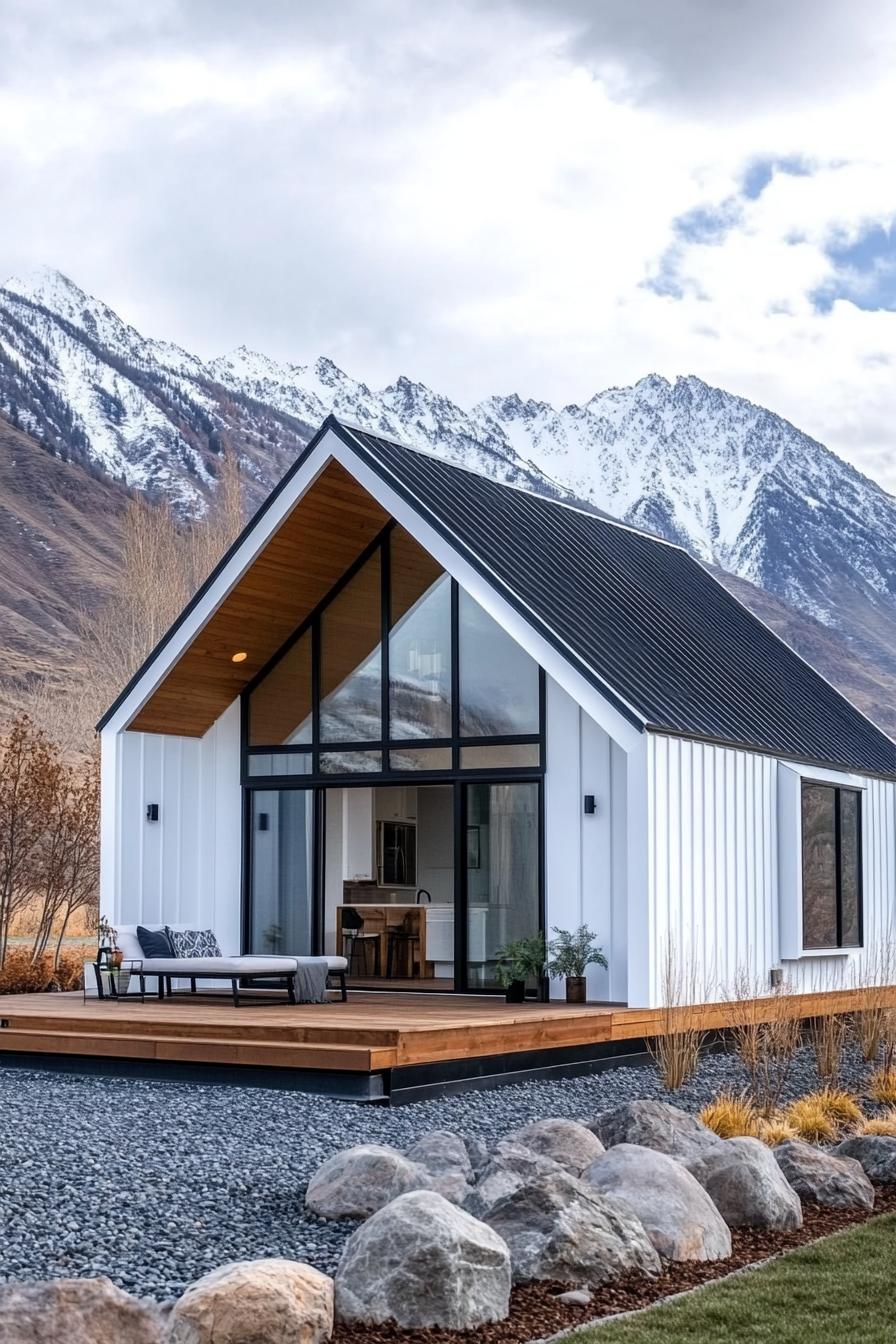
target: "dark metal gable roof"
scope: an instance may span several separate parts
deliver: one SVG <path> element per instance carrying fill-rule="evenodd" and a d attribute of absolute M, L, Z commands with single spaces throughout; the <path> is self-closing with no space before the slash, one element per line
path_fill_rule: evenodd
<path fill-rule="evenodd" d="M 333 426 L 350 446 L 473 563 L 580 670 L 631 719 L 630 706 L 647 728 L 885 775 L 896 775 L 896 745 L 682 549 L 604 518 L 489 479 L 439 459 L 335 422 Z"/>
<path fill-rule="evenodd" d="M 896 777 L 896 745 L 681 549 L 605 518 L 510 487 L 342 423 L 331 415 L 97 725 L 100 730 L 128 697 L 250 534 L 261 526 L 268 511 L 330 429 L 461 553 L 625 716 L 640 727 L 736 745 L 799 759 Z"/>

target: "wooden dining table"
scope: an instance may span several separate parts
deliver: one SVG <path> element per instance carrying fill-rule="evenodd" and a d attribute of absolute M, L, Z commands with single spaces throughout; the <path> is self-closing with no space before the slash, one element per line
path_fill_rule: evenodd
<path fill-rule="evenodd" d="M 427 966 L 426 949 L 426 936 L 427 930 L 426 907 L 412 903 L 386 903 L 382 904 L 348 903 L 336 907 L 336 942 L 340 955 L 346 955 L 343 934 L 343 911 L 347 908 L 354 909 L 364 920 L 363 930 L 357 930 L 367 935 L 376 934 L 379 938 L 379 962 L 382 976 L 386 973 L 389 929 L 400 928 L 409 912 L 416 917 L 411 922 L 413 931 L 418 937 L 420 977 L 431 977 L 433 973 L 432 966 Z M 409 970 L 413 975 L 413 965 Z"/>

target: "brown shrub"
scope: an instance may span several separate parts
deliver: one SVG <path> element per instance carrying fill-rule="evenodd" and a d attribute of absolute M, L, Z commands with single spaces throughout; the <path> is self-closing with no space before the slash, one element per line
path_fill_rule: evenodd
<path fill-rule="evenodd" d="M 0 973 L 0 994 L 37 993 L 53 990 L 68 991 L 80 989 L 82 985 L 85 953 L 83 948 L 66 948 L 61 952 L 57 966 L 54 971 L 52 955 L 48 952 L 33 960 L 31 947 L 17 946 L 9 948 Z"/>
<path fill-rule="evenodd" d="M 8 994 L 42 992 L 49 988 L 53 978 L 52 958 L 46 954 L 32 963 L 30 947 L 15 946 L 8 949 L 5 960 L 0 970 L 0 992 Z"/>
<path fill-rule="evenodd" d="M 65 948 L 60 954 L 53 979 L 57 989 L 61 991 L 72 991 L 81 989 L 83 985 L 83 967 L 87 954 L 84 948 L 76 947 Z"/>

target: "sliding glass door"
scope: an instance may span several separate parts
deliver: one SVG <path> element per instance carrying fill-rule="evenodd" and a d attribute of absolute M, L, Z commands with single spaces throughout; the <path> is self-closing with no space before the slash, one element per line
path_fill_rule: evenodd
<path fill-rule="evenodd" d="M 252 790 L 250 813 L 250 893 L 247 934 L 247 951 L 254 954 L 307 955 L 315 952 L 315 856 L 314 791 L 310 789 Z"/>
<path fill-rule="evenodd" d="M 537 934 L 541 926 L 540 901 L 540 785 L 536 782 L 476 782 L 463 785 L 463 843 L 466 896 L 466 936 L 467 986 L 470 990 L 498 988 L 494 966 L 498 949 L 513 940 Z"/>

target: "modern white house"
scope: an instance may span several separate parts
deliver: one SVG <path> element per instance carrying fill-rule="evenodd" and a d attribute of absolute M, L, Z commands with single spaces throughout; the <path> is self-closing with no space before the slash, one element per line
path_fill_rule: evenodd
<path fill-rule="evenodd" d="M 509 940 L 556 927 L 592 926 L 610 966 L 589 969 L 589 999 L 646 1007 L 660 1005 L 669 946 L 700 1000 L 723 998 L 739 976 L 763 989 L 782 975 L 798 989 L 846 988 L 869 975 L 891 935 L 896 903 L 896 745 L 679 547 L 567 502 L 549 500 L 329 419 L 99 724 L 102 742 L 102 910 L 116 923 L 166 923 L 214 929 L 224 953 L 347 954 L 354 986 L 467 993 L 494 991 L 496 952 Z"/>

